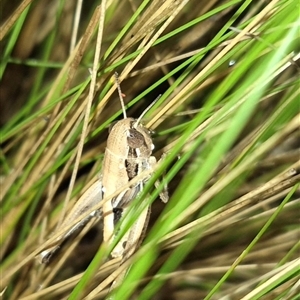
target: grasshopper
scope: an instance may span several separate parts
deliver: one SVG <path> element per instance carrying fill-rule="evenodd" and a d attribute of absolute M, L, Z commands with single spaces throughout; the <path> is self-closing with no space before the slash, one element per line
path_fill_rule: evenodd
<path fill-rule="evenodd" d="M 152 170 L 153 166 L 157 163 L 156 158 L 151 154 L 154 147 L 149 130 L 142 126 L 140 122 L 142 118 L 155 102 L 150 105 L 141 115 L 138 119 L 128 118 L 126 112 L 121 90 L 117 75 L 115 74 L 118 92 L 123 112 L 124 119 L 117 122 L 112 128 L 109 134 L 103 162 L 102 173 L 100 177 L 79 199 L 61 225 L 60 228 L 64 228 L 89 211 L 98 204 L 105 196 L 109 197 L 124 186 L 128 186 L 128 182 L 146 170 Z M 122 217 L 128 206 L 143 189 L 144 185 L 150 179 L 149 175 L 135 185 L 131 186 L 109 201 L 105 201 L 101 208 L 93 210 L 89 215 L 77 223 L 62 236 L 56 240 L 56 245 L 40 253 L 40 259 L 42 263 L 48 263 L 61 247 L 64 242 L 71 236 L 81 230 L 93 218 L 103 218 L 103 239 L 104 243 L 110 244 L 116 236 L 115 227 Z M 143 238 L 143 235 L 148 224 L 150 207 L 147 207 L 142 213 L 130 229 L 114 248 L 111 253 L 111 257 L 115 258 L 121 257 L 123 261 L 132 255 L 140 244 Z M 160 196 L 163 202 L 167 202 L 168 196 L 166 192 L 162 192 Z"/>

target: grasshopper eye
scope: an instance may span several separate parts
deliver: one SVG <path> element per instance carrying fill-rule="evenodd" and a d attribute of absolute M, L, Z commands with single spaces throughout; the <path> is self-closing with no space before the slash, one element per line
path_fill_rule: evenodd
<path fill-rule="evenodd" d="M 142 146 L 145 142 L 144 136 L 139 132 L 135 129 L 129 129 L 127 135 L 127 140 L 129 147 L 134 148 L 138 148 Z"/>

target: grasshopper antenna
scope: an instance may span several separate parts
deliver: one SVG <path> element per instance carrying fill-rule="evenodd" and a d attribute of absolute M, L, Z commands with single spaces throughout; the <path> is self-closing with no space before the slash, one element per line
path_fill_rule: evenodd
<path fill-rule="evenodd" d="M 160 98 L 161 97 L 161 93 L 142 113 L 135 123 L 133 127 L 136 128 L 137 128 L 138 125 L 141 120 L 144 116 L 154 105 Z"/>
<path fill-rule="evenodd" d="M 114 73 L 117 87 L 120 100 L 122 108 L 124 119 L 128 118 L 127 117 L 127 116 L 126 112 L 123 98 L 121 89 L 119 79 L 118 73 L 116 72 Z"/>

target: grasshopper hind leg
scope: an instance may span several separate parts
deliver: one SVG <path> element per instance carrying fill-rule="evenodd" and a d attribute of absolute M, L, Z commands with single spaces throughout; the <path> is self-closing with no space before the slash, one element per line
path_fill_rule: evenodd
<path fill-rule="evenodd" d="M 60 226 L 57 231 L 62 229 L 70 224 L 83 215 L 89 211 L 98 204 L 103 198 L 103 189 L 101 180 L 98 180 L 80 197 L 73 208 L 70 212 L 66 217 Z M 89 223 L 92 218 L 96 218 L 100 219 L 102 216 L 102 210 L 99 208 L 93 211 L 87 216 L 77 223 L 72 227 L 63 235 L 56 240 L 55 245 L 41 252 L 38 257 L 41 263 L 48 264 L 57 256 L 60 251 L 66 244 L 70 239 L 79 234 L 80 231 Z"/>

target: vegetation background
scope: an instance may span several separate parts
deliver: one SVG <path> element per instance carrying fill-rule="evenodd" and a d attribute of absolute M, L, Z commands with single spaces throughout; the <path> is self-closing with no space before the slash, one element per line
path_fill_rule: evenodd
<path fill-rule="evenodd" d="M 115 292 L 114 299 L 299 299 L 299 198 L 300 158 L 299 109 L 299 0 L 251 1 L 148 0 L 58 1 L 5 1 L 1 3 L 1 88 L 0 92 L 1 138 L 1 291 L 3 299 L 103 299 L 120 266 L 117 260 L 107 260 L 108 255 L 101 246 L 101 221 L 93 225 L 65 248 L 55 262 L 47 266 L 41 265 L 35 257 L 55 239 L 55 229 L 78 198 L 99 176 L 110 123 L 123 117 L 113 78 L 114 71 L 119 72 L 128 115 L 136 117 L 161 93 L 161 97 L 142 121 L 152 131 L 156 158 L 166 153 L 166 158 L 155 173 L 139 203 L 134 202 L 128 224 L 137 218 L 144 205 L 153 202 L 150 223 L 143 244 L 129 262 L 132 266 L 125 280 Z M 162 174 L 168 183 L 170 200 L 166 206 L 156 199 L 159 191 L 152 188 L 154 179 Z"/>

